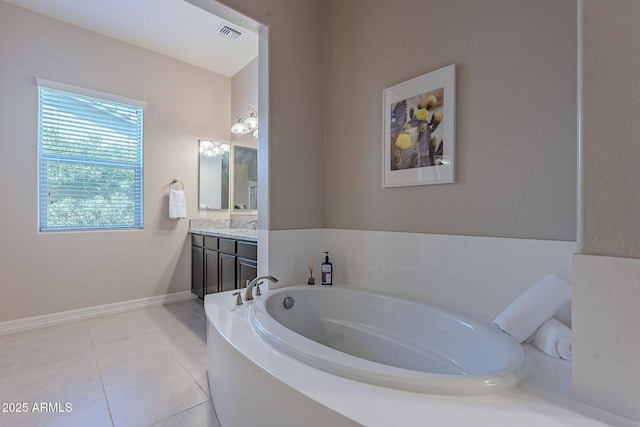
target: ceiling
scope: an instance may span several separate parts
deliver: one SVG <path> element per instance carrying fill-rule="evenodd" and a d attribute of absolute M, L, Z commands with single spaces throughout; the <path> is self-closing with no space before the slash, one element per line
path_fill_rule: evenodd
<path fill-rule="evenodd" d="M 162 54 L 199 67 L 230 77 L 234 75 L 258 55 L 258 34 L 232 24 L 213 14 L 183 0 L 9 0 L 4 1 L 101 34 Z M 242 33 L 234 42 L 216 34 L 216 30 L 223 23 Z"/>

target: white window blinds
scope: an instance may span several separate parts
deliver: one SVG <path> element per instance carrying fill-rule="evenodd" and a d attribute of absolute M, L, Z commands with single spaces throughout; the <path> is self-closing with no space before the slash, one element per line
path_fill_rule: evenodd
<path fill-rule="evenodd" d="M 39 215 L 41 231 L 103 229 L 143 228 L 143 109 L 141 105 L 131 105 L 114 101 L 115 97 L 107 95 L 108 99 L 85 95 L 95 93 L 80 89 L 75 93 L 59 90 L 60 85 L 39 81 Z"/>

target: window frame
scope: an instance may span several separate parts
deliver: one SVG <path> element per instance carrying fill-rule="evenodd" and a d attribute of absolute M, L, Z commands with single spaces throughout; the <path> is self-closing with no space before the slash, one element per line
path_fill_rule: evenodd
<path fill-rule="evenodd" d="M 36 78 L 38 93 L 38 188 L 38 231 L 42 233 L 61 232 L 144 230 L 144 160 L 143 156 L 144 140 L 144 110 L 147 102 L 44 79 Z M 94 98 L 100 101 L 112 102 L 139 109 L 140 119 L 137 152 L 138 161 L 135 163 L 120 161 L 113 159 L 89 157 L 72 156 L 60 154 L 48 154 L 43 152 L 43 112 L 41 88 L 62 92 L 68 94 Z M 54 161 L 63 164 L 76 164 L 90 166 L 114 167 L 123 170 L 129 169 L 135 171 L 134 180 L 135 186 L 139 188 L 134 199 L 134 224 L 116 225 L 94 225 L 50 226 L 47 222 L 49 209 L 41 205 L 47 202 L 47 187 L 49 183 L 46 175 L 49 161 Z"/>

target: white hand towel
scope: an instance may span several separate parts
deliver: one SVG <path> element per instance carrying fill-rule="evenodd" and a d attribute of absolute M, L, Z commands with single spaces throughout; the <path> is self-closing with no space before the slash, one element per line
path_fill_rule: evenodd
<path fill-rule="evenodd" d="M 171 219 L 186 218 L 186 208 L 184 192 L 183 190 L 175 190 L 171 189 L 169 196 L 169 218 Z"/>
<path fill-rule="evenodd" d="M 546 354 L 554 358 L 559 358 L 567 360 L 571 360 L 572 356 L 571 331 L 567 326 L 555 319 L 551 318 L 544 322 L 527 341 L 535 346 Z"/>
<path fill-rule="evenodd" d="M 516 299 L 501 313 L 494 319 L 494 323 L 517 341 L 521 343 L 531 336 L 542 323 L 553 316 L 555 312 L 570 300 L 571 294 L 571 289 L 569 284 L 553 275 L 548 275 L 531 287 Z"/>

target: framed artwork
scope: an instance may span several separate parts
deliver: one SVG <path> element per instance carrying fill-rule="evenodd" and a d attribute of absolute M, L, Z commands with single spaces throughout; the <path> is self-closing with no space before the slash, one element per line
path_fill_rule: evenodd
<path fill-rule="evenodd" d="M 383 93 L 383 187 L 391 187 L 449 183 L 454 183 L 455 159 L 455 100 L 456 66 L 453 64 L 385 89 Z"/>

